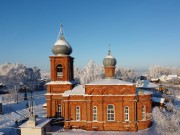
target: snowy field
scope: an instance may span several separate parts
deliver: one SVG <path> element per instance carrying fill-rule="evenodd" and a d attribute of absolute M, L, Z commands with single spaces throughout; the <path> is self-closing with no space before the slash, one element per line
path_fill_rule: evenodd
<path fill-rule="evenodd" d="M 15 122 L 18 121 L 18 125 L 20 125 L 22 120 L 23 120 L 28 117 L 28 112 L 27 104 L 29 103 L 31 97 L 29 92 L 28 94 L 28 98 L 29 100 L 23 100 L 23 93 L 21 93 L 20 92 L 19 97 L 22 97 L 20 101 L 18 103 L 10 100 L 7 100 L 8 95 L 0 95 L 3 100 L 3 114 L 0 115 L 0 132 L 4 132 L 8 135 L 16 135 L 16 129 L 12 128 L 15 127 Z M 35 104 L 35 114 L 39 115 L 37 116 L 40 117 L 44 117 L 46 113 L 42 110 L 42 106 L 45 102 L 45 98 L 44 93 L 45 95 L 45 90 L 43 91 L 38 91 L 34 92 L 32 97 L 34 98 Z"/>

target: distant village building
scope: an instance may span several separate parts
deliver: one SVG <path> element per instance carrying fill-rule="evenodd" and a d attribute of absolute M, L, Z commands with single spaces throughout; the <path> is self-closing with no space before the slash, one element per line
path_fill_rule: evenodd
<path fill-rule="evenodd" d="M 170 80 L 178 78 L 178 76 L 176 75 L 168 75 L 167 77 L 167 81 Z"/>
<path fill-rule="evenodd" d="M 176 75 L 163 75 L 159 78 L 160 80 L 160 81 L 164 82 L 173 80 L 174 79 L 179 79 L 180 77 L 179 77 Z"/>
<path fill-rule="evenodd" d="M 157 97 L 152 97 L 153 105 L 154 106 L 163 106 L 165 101 L 165 98 Z"/>
<path fill-rule="evenodd" d="M 152 78 L 150 82 L 157 84 L 161 81 L 160 80 L 159 78 Z"/>
<path fill-rule="evenodd" d="M 143 90 L 141 91 L 137 90 L 135 84 L 114 78 L 116 62 L 116 59 L 112 55 L 110 49 L 108 54 L 103 61 L 105 73 L 105 79 L 100 80 L 88 83 L 85 86 L 79 85 L 74 81 L 73 64 L 74 58 L 70 56 L 72 49 L 69 43 L 65 39 L 61 25 L 60 35 L 58 39 L 55 43 L 52 49 L 54 55 L 50 57 L 50 61 L 51 81 L 46 84 L 47 86 L 46 100 L 47 102 L 47 117 L 52 118 L 57 118 L 62 117 L 64 120 L 64 128 L 70 129 L 71 128 L 79 128 L 87 130 L 98 130 L 121 131 L 135 131 L 148 128 L 151 126 L 152 120 L 151 116 L 152 106 L 152 93 Z"/>
<path fill-rule="evenodd" d="M 136 84 L 136 87 L 146 89 L 153 89 L 151 88 L 155 89 L 158 89 L 159 87 L 159 85 L 153 83 L 147 80 L 138 80 Z"/>

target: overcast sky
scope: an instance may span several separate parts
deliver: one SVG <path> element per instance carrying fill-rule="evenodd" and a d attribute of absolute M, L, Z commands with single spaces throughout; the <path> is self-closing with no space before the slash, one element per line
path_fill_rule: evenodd
<path fill-rule="evenodd" d="M 103 59 L 107 54 L 110 43 L 112 54 L 117 60 L 117 65 L 122 67 L 135 68 L 147 68 L 153 65 L 172 66 L 180 66 L 180 0 L 0 0 L 0 65 L 7 62 L 16 63 L 22 63 L 31 67 L 36 66 L 45 70 L 49 70 L 49 55 L 53 55 L 51 49 L 57 38 L 59 30 L 60 24 L 63 24 L 65 38 L 71 45 L 73 49 L 73 53 L 71 54 L 75 59 L 75 65 L 81 67 L 87 64 L 89 60 L 93 60 L 98 64 L 102 64 Z"/>

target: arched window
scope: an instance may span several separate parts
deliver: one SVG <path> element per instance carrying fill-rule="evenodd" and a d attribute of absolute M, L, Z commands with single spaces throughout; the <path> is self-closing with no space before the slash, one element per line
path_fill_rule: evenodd
<path fill-rule="evenodd" d="M 124 108 L 124 121 L 129 121 L 129 108 L 130 107 L 126 106 Z"/>
<path fill-rule="evenodd" d="M 56 68 L 57 76 L 58 77 L 62 77 L 63 75 L 63 66 L 60 64 L 58 64 Z"/>
<path fill-rule="evenodd" d="M 115 108 L 114 110 L 114 105 L 108 105 L 107 108 L 107 121 L 114 121 L 115 119 L 115 110 L 114 112 Z"/>
<path fill-rule="evenodd" d="M 61 111 L 62 113 L 61 109 L 61 106 L 62 105 L 58 104 L 57 109 L 57 117 L 61 117 Z"/>
<path fill-rule="evenodd" d="M 97 121 L 97 106 L 93 106 L 93 121 Z"/>
<path fill-rule="evenodd" d="M 144 104 L 142 107 L 142 120 L 146 120 L 146 106 Z"/>
<path fill-rule="evenodd" d="M 80 121 L 80 107 L 78 106 L 76 106 L 76 121 Z"/>

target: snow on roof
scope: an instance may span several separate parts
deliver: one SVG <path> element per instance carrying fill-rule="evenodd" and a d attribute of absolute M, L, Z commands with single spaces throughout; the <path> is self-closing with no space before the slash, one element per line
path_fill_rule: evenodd
<path fill-rule="evenodd" d="M 156 84 L 152 83 L 147 80 L 141 80 L 141 81 L 137 83 L 137 87 L 144 88 L 155 88 L 160 87 Z"/>
<path fill-rule="evenodd" d="M 139 96 L 140 94 L 141 96 L 141 93 L 139 93 L 140 89 L 142 91 L 142 94 L 145 94 L 143 95 L 148 95 L 153 94 L 153 92 L 144 90 L 138 88 L 137 87 L 136 92 Z"/>
<path fill-rule="evenodd" d="M 167 78 L 167 80 L 172 80 L 174 78 L 178 78 L 178 76 L 176 75 L 168 75 Z"/>
<path fill-rule="evenodd" d="M 45 126 L 45 125 L 51 121 L 51 119 L 42 118 L 42 119 L 37 120 L 36 122 L 36 126 L 32 128 L 41 128 Z M 22 128 L 26 128 L 30 126 L 27 126 L 27 122 L 24 123 L 20 126 L 18 127 Z"/>
<path fill-rule="evenodd" d="M 103 80 L 99 80 L 92 82 L 91 82 L 88 84 L 85 85 L 133 85 L 133 83 L 124 81 L 117 79 L 101 79 Z"/>
<path fill-rule="evenodd" d="M 159 78 L 163 78 L 168 76 L 167 75 L 163 75 Z"/>
<path fill-rule="evenodd" d="M 177 75 L 168 75 L 168 78 L 177 78 Z"/>
<path fill-rule="evenodd" d="M 114 58 L 112 55 L 108 55 L 104 58 Z"/>
<path fill-rule="evenodd" d="M 83 85 L 78 85 L 71 90 L 65 91 L 63 94 L 63 96 L 76 95 L 84 95 L 85 93 L 85 87 L 84 89 Z"/>
<path fill-rule="evenodd" d="M 47 103 L 44 103 L 43 106 L 46 107 L 47 105 Z"/>
<path fill-rule="evenodd" d="M 47 94 L 43 94 L 46 95 L 62 95 L 62 93 L 45 93 Z"/>
<path fill-rule="evenodd" d="M 159 79 L 157 78 L 151 78 L 151 81 L 159 81 Z"/>
<path fill-rule="evenodd" d="M 73 81 L 69 82 L 71 81 L 51 81 L 47 83 L 46 84 L 46 85 L 51 84 L 75 84 L 77 82 Z"/>
<path fill-rule="evenodd" d="M 152 101 L 158 103 L 164 103 L 165 99 L 166 98 L 153 97 L 152 96 Z"/>

